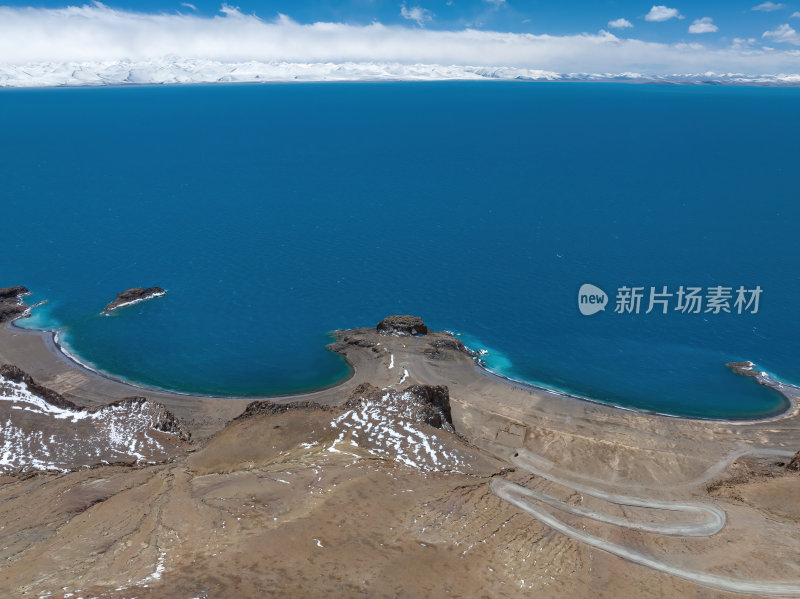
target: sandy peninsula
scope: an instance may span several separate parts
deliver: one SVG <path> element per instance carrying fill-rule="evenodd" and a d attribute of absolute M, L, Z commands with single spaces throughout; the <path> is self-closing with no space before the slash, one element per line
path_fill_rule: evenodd
<path fill-rule="evenodd" d="M 439 597 L 683 597 L 800 596 L 800 473 L 793 469 L 800 441 L 797 389 L 770 382 L 788 399 L 786 412 L 760 421 L 710 421 L 646 414 L 576 399 L 487 376 L 457 338 L 400 316 L 377 326 L 338 331 L 329 349 L 345 356 L 354 375 L 334 388 L 296 396 L 256 400 L 198 397 L 140 388 L 86 370 L 59 352 L 50 333 L 0 327 L 0 364 L 12 364 L 29 378 L 0 383 L 0 418 L 31 435 L 47 426 L 47 435 L 63 435 L 82 425 L 98 440 L 82 454 L 97 451 L 112 421 L 101 411 L 113 403 L 160 416 L 119 433 L 135 441 L 136 452 L 117 461 L 77 459 L 72 467 L 7 469 L 0 480 L 1 596 L 108 597 Z M 42 388 L 74 406 L 54 409 Z"/>

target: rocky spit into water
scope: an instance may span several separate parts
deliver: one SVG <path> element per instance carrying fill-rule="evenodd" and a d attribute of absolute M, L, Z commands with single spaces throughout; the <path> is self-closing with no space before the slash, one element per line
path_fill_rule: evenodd
<path fill-rule="evenodd" d="M 0 596 L 103 597 L 509 597 L 732 597 L 800 594 L 800 471 L 800 425 L 795 396 L 785 414 L 765 421 L 719 422 L 666 417 L 623 410 L 508 384 L 484 375 L 471 351 L 449 333 L 432 331 L 417 317 L 394 316 L 373 327 L 337 331 L 330 349 L 346 357 L 354 375 L 334 388 L 298 396 L 249 400 L 196 397 L 134 387 L 98 376 L 55 354 L 46 334 L 0 327 L 0 472 Z M 17 306 L 20 293 L 8 292 L 9 306 Z"/>

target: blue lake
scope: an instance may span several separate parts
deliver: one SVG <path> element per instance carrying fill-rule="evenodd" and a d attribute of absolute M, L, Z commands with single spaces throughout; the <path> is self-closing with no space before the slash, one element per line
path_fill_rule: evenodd
<path fill-rule="evenodd" d="M 557 83 L 448 82 L 444 83 L 327 83 L 24 90 L 0 90 L 0 200 L 4 217 L 0 286 L 23 284 L 48 301 L 25 326 L 58 327 L 72 353 L 102 371 L 147 385 L 190 392 L 229 395 L 279 394 L 324 387 L 348 376 L 347 364 L 324 348 L 330 330 L 372 325 L 390 313 L 419 314 L 434 328 L 462 332 L 469 346 L 489 348 L 488 366 L 507 376 L 622 405 L 680 415 L 740 418 L 774 412 L 782 403 L 777 394 L 727 370 L 726 361 L 750 360 L 787 382 L 800 382 L 800 353 L 796 309 L 800 288 L 799 187 L 800 89 Z M 758 312 L 699 313 L 660 310 L 645 314 L 650 287 L 675 292 L 681 285 L 702 287 L 762 288 Z M 122 289 L 153 284 L 167 288 L 167 296 L 103 317 L 98 313 Z M 587 317 L 578 312 L 578 288 L 590 282 L 608 293 L 608 309 Z M 645 294 L 639 314 L 614 312 L 615 295 L 621 286 L 643 286 Z"/>

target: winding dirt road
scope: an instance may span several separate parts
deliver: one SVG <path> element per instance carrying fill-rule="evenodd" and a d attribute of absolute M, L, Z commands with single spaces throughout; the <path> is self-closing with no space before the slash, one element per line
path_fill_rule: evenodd
<path fill-rule="evenodd" d="M 726 521 L 725 512 L 713 506 L 700 504 L 656 501 L 611 493 L 585 485 L 565 480 L 542 468 L 552 464 L 527 450 L 520 449 L 511 460 L 516 466 L 538 476 L 581 493 L 616 504 L 670 511 L 701 514 L 704 518 L 699 521 L 683 521 L 667 523 L 636 521 L 586 509 L 531 490 L 500 478 L 493 479 L 490 486 L 493 493 L 564 535 L 632 562 L 702 585 L 724 591 L 759 595 L 800 596 L 800 582 L 755 581 L 691 570 L 670 564 L 662 560 L 570 526 L 536 505 L 533 501 L 539 501 L 564 512 L 606 523 L 641 531 L 669 535 L 692 536 L 710 536 L 722 530 Z M 786 455 L 780 450 L 737 450 L 704 473 L 700 479 L 707 480 L 716 475 L 735 459 L 747 454 L 768 455 Z"/>

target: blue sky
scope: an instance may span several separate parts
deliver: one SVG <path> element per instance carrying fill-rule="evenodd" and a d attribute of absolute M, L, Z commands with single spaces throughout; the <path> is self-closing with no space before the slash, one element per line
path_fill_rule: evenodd
<path fill-rule="evenodd" d="M 701 41 L 706 44 L 726 44 L 735 39 L 754 39 L 759 43 L 774 43 L 762 35 L 787 23 L 793 30 L 800 30 L 800 0 L 777 3 L 760 10 L 752 10 L 763 3 L 756 0 L 745 1 L 693 0 L 689 2 L 668 2 L 663 6 L 676 9 L 681 16 L 661 21 L 647 20 L 646 16 L 655 4 L 645 2 L 626 0 L 585 1 L 487 0 L 430 0 L 399 2 L 392 0 L 246 0 L 228 2 L 245 14 L 251 14 L 267 20 L 282 13 L 301 23 L 324 21 L 364 25 L 376 21 L 386 24 L 394 24 L 442 30 L 458 30 L 466 28 L 536 34 L 567 35 L 585 32 L 594 33 L 603 29 L 613 31 L 617 36 L 666 43 Z M 136 11 L 160 13 L 196 13 L 179 1 L 151 0 L 120 0 L 105 3 L 110 7 Z M 58 8 L 82 3 L 57 0 L 41 0 L 37 2 L 6 0 L 2 5 Z M 196 14 L 211 16 L 218 13 L 223 3 L 213 0 L 186 0 L 197 9 Z M 688 31 L 694 21 L 707 18 L 718 30 L 692 34 Z M 609 22 L 625 18 L 633 27 L 617 28 L 609 27 Z"/>

